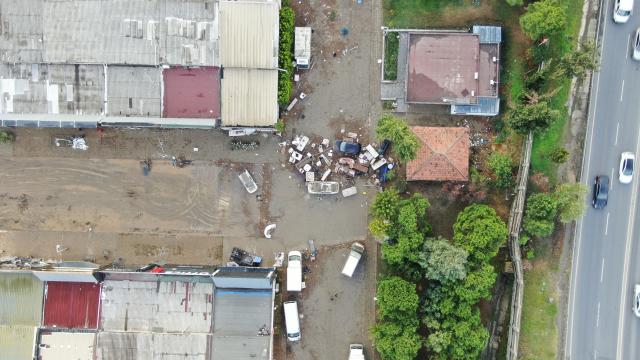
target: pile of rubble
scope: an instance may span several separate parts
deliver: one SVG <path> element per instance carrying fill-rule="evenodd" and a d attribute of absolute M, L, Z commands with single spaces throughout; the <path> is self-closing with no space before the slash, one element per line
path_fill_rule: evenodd
<path fill-rule="evenodd" d="M 357 141 L 358 134 L 348 132 L 346 137 L 342 140 L 337 140 L 331 145 L 329 139 L 325 138 L 315 142 L 303 134 L 296 135 L 293 140 L 280 143 L 282 154 L 288 156 L 288 162 L 293 165 L 293 172 L 302 180 L 307 182 L 330 181 L 332 175 L 343 175 L 347 185 L 355 183 L 355 179 L 363 177 L 373 183 L 369 186 L 379 186 L 381 181 L 385 181 L 386 172 L 393 168 L 393 159 L 382 156 L 390 142 L 386 139 L 380 149 L 376 150 L 372 144 L 361 146 Z M 343 190 L 343 196 L 349 196 L 357 193 L 354 187 Z"/>

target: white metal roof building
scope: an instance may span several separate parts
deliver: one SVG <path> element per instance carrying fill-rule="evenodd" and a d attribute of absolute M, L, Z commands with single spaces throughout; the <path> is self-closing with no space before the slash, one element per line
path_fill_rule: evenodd
<path fill-rule="evenodd" d="M 273 127 L 278 119 L 277 76 L 279 37 L 279 1 L 195 1 L 128 0 L 90 1 L 0 0 L 2 15 L 0 45 L 0 126 L 97 127 L 100 122 L 114 126 L 140 126 L 198 128 L 218 128 L 222 126 Z M 220 99 L 219 108 L 207 118 L 181 118 L 177 121 L 163 112 L 167 102 L 163 72 L 170 67 L 215 67 L 221 78 L 210 81 Z M 100 116 L 94 124 L 86 124 L 89 118 L 75 118 L 81 115 Z M 26 119 L 8 114 L 36 116 Z"/>
<path fill-rule="evenodd" d="M 249 69 L 241 68 L 224 68 L 221 80 L 221 127 L 247 126 L 266 127 L 275 125 L 278 119 L 277 91 L 278 87 L 278 70 Z"/>

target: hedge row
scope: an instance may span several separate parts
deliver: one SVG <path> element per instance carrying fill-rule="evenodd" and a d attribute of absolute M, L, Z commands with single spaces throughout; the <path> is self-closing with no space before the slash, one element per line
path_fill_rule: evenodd
<path fill-rule="evenodd" d="M 294 68 L 293 63 L 294 26 L 295 12 L 289 7 L 283 7 L 280 12 L 279 37 L 279 68 L 287 71 L 288 72 L 280 71 L 279 73 L 278 86 L 278 103 L 281 105 L 285 105 L 289 103 L 293 87 L 292 78 Z"/>

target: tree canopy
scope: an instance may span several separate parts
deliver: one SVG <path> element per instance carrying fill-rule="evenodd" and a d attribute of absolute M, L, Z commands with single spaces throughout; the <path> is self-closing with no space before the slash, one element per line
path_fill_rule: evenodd
<path fill-rule="evenodd" d="M 595 45 L 592 41 L 583 41 L 578 48 L 566 54 L 556 63 L 555 68 L 554 77 L 564 76 L 569 78 L 578 77 L 582 77 L 586 75 L 588 71 L 592 71 L 597 69 L 599 65 L 596 60 L 597 47 Z"/>
<path fill-rule="evenodd" d="M 531 132 L 538 133 L 542 133 L 548 130 L 553 123 L 558 119 L 560 114 L 558 110 L 551 109 L 546 101 L 540 101 L 531 105 L 518 105 L 510 111 L 507 121 L 510 128 L 520 135 L 527 135 Z"/>
<path fill-rule="evenodd" d="M 555 0 L 544 0 L 542 1 L 534 2 L 529 5 L 526 13 L 520 17 L 519 21 L 523 32 L 533 40 L 540 40 L 543 35 L 553 35 L 558 33 L 563 29 L 566 24 L 566 17 L 563 11 Z"/>
<path fill-rule="evenodd" d="M 558 186 L 554 192 L 558 205 L 560 221 L 564 223 L 568 223 L 581 217 L 586 211 L 585 196 L 589 193 L 590 189 L 587 185 L 580 183 L 563 183 Z"/>
<path fill-rule="evenodd" d="M 508 233 L 505 223 L 496 214 L 495 210 L 487 205 L 473 204 L 464 209 L 458 216 L 457 221 L 454 225 L 454 240 L 455 244 L 465 249 L 469 253 L 468 262 L 470 266 L 477 266 L 485 262 L 487 262 L 497 254 L 499 245 L 503 244 L 506 240 Z"/>
<path fill-rule="evenodd" d="M 375 130 L 377 135 L 376 137 L 379 141 L 388 138 L 393 142 L 393 148 L 397 157 L 399 162 L 406 163 L 417 158 L 417 152 L 421 147 L 418 137 L 411 131 L 406 123 L 401 119 L 396 118 L 390 114 L 384 114 L 378 119 L 378 124 Z"/>
<path fill-rule="evenodd" d="M 432 238 L 425 239 L 423 250 L 420 254 L 420 258 L 418 262 L 423 268 L 427 279 L 439 281 L 443 283 L 464 279 L 466 275 L 466 264 L 468 255 L 467 251 L 454 245 L 450 244 L 448 240 L 439 237 L 438 239 Z"/>

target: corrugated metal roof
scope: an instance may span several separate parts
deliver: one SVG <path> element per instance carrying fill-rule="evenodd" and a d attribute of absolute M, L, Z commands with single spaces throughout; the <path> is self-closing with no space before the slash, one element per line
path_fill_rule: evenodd
<path fill-rule="evenodd" d="M 205 333 L 211 330 L 212 305 L 214 288 L 212 283 L 155 282 L 121 281 L 114 281 L 104 280 L 103 285 L 101 327 L 108 331 L 150 331 L 154 328 L 162 328 L 164 332 L 178 331 L 182 332 L 188 325 L 190 332 L 196 332 Z"/>
<path fill-rule="evenodd" d="M 474 105 L 451 105 L 451 114 L 456 115 L 464 115 L 487 116 L 495 116 L 499 114 L 500 104 L 500 98 L 478 97 L 478 104 Z"/>
<path fill-rule="evenodd" d="M 34 353 L 35 345 L 36 327 L 30 326 L 0 326 L 0 357 L 4 360 L 23 360 L 32 359 Z"/>
<path fill-rule="evenodd" d="M 498 44 L 502 42 L 501 33 L 501 26 L 487 26 L 473 25 L 473 33 L 479 34 L 479 43 L 481 44 L 485 43 L 492 44 Z"/>
<path fill-rule="evenodd" d="M 277 2 L 237 2 L 221 1 L 220 6 L 220 62 L 225 68 L 234 67 L 271 69 L 277 68 L 278 64 L 279 30 L 279 11 Z"/>
<path fill-rule="evenodd" d="M 94 353 L 96 333 L 78 333 L 56 332 L 49 333 L 43 333 L 40 338 L 39 360 L 66 360 L 70 359 L 77 360 L 94 360 Z"/>
<path fill-rule="evenodd" d="M 10 273 L 4 272 L 0 274 L 0 325 L 10 325 L 39 326 L 41 323 L 44 289 L 44 283 L 36 278 L 32 273 Z"/>
<path fill-rule="evenodd" d="M 200 1 L 133 1 L 129 0 L 85 1 L 0 0 L 0 5 L 3 11 L 3 35 L 0 41 L 0 52 L 3 61 L 11 62 L 91 63 L 153 65 L 164 63 L 178 65 L 204 65 L 213 66 L 219 64 L 218 49 L 218 2 Z"/>
<path fill-rule="evenodd" d="M 216 271 L 212 277 L 217 288 L 248 289 L 272 289 L 273 286 L 272 281 L 274 278 L 274 268 L 233 267 L 218 267 L 218 271 Z"/>
<path fill-rule="evenodd" d="M 224 68 L 221 83 L 221 126 L 245 126 L 268 127 L 276 125 L 278 117 L 277 90 L 278 86 L 278 70 L 234 69 Z"/>
<path fill-rule="evenodd" d="M 63 282 L 47 282 L 47 291 L 45 301 L 43 325 L 68 328 L 97 328 L 99 308 L 99 303 L 100 285 L 93 283 Z"/>
<path fill-rule="evenodd" d="M 96 353 L 98 360 L 171 360 L 178 359 L 201 360 L 207 360 L 218 358 L 210 355 L 210 350 L 208 346 L 208 339 L 210 335 L 204 334 L 190 334 L 191 329 L 188 329 L 186 334 L 143 333 L 99 332 L 98 337 Z"/>

